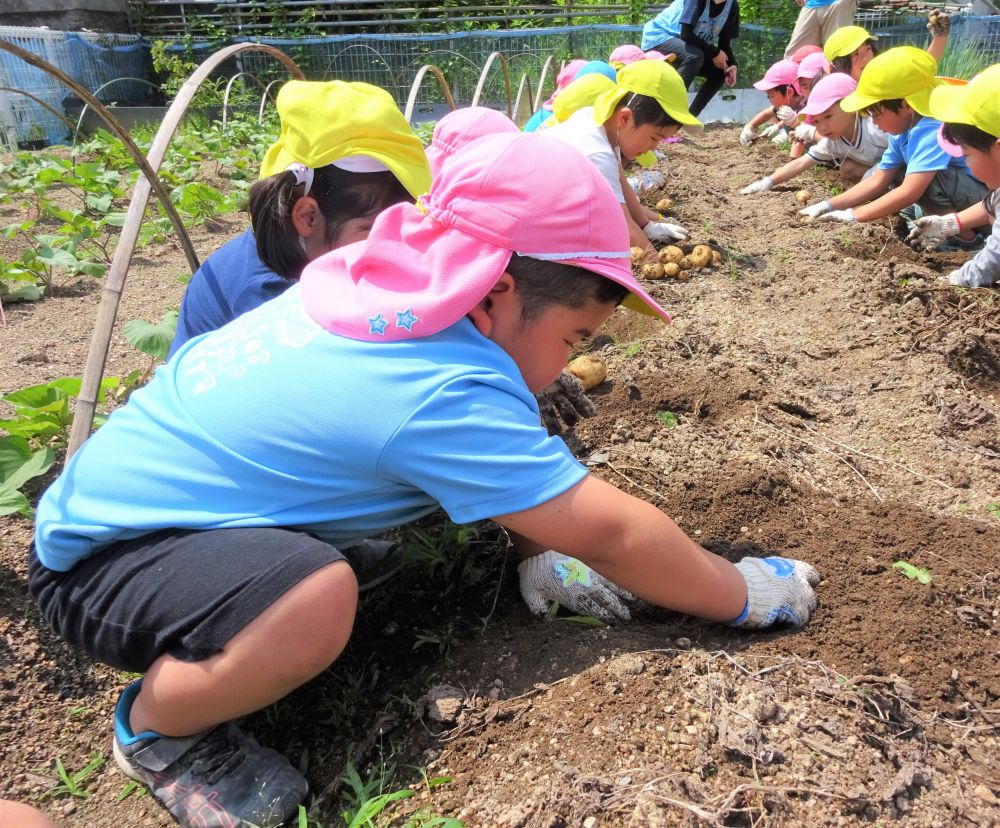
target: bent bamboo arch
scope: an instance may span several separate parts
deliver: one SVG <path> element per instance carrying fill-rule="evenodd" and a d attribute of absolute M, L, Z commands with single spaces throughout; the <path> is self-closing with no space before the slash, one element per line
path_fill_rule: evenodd
<path fill-rule="evenodd" d="M 456 108 L 452 93 L 447 81 L 440 69 L 432 64 L 425 64 L 418 71 L 411 86 L 404 112 L 404 117 L 408 123 L 413 123 L 412 116 L 416 103 L 417 95 L 422 84 L 424 77 L 429 73 L 433 74 L 442 90 L 447 103 L 453 112 Z"/>
<path fill-rule="evenodd" d="M 148 157 L 143 157 L 140 151 L 136 160 L 146 176 L 137 180 L 111 265 L 104 285 L 67 448 L 67 461 L 89 436 L 98 399 L 100 385 L 117 311 L 127 272 L 145 212 L 151 188 L 155 189 L 169 214 L 177 215 L 154 172 L 162 163 L 167 149 L 181 119 L 201 85 L 212 72 L 227 59 L 241 52 L 260 51 L 275 57 L 295 79 L 305 79 L 303 72 L 291 58 L 274 47 L 255 43 L 240 43 L 223 48 L 206 59 L 187 80 L 178 92 L 153 140 Z M 199 263 L 178 217 L 175 225 L 182 239 L 192 272 L 198 269 Z M 104 111 L 116 128 L 115 134 L 123 133 L 128 145 L 135 147 L 115 118 Z"/>
<path fill-rule="evenodd" d="M 22 95 L 32 100 L 64 123 L 71 129 L 73 128 L 72 122 L 67 118 L 65 114 L 61 113 L 48 103 L 34 94 L 18 88 L 4 86 L 0 86 L 0 92 L 4 92 Z"/>
<path fill-rule="evenodd" d="M 508 61 L 502 53 L 498 52 L 492 52 L 488 58 L 480 75 L 471 103 L 472 107 L 478 106 L 491 66 L 495 60 L 499 60 L 503 75 L 506 99 L 507 111 L 507 116 L 512 118 L 512 97 L 510 75 Z"/>

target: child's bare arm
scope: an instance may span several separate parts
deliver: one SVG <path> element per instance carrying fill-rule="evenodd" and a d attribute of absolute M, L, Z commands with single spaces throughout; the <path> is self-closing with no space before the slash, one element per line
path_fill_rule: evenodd
<path fill-rule="evenodd" d="M 769 106 L 754 116 L 748 123 L 755 128 L 771 120 L 777 120 L 774 111 L 773 107 Z"/>
<path fill-rule="evenodd" d="M 839 210 L 856 206 L 876 198 L 886 191 L 891 185 L 895 174 L 895 170 L 876 169 L 869 178 L 863 180 L 843 193 L 827 200 L 832 209 Z"/>
<path fill-rule="evenodd" d="M 815 165 L 817 162 L 808 155 L 804 155 L 782 166 L 770 175 L 773 184 L 778 184 L 783 183 L 796 177 L 806 170 Z"/>
<path fill-rule="evenodd" d="M 874 200 L 854 209 L 854 216 L 856 221 L 869 221 L 891 215 L 908 206 L 915 203 L 921 198 L 936 174 L 935 171 L 907 174 L 900 185 Z"/>
<path fill-rule="evenodd" d="M 536 549 L 555 549 L 580 560 L 616 584 L 657 605 L 719 621 L 731 621 L 741 614 L 747 599 L 746 582 L 733 564 L 703 549 L 686 536 L 672 520 L 650 504 L 632 497 L 595 477 L 589 475 L 582 482 L 556 498 L 529 510 L 496 517 L 498 523 L 530 540 Z"/>

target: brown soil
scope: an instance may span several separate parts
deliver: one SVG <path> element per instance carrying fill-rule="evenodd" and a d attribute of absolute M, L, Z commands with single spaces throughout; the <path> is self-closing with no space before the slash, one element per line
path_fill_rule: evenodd
<path fill-rule="evenodd" d="M 1000 308 L 995 291 L 956 291 L 936 279 L 962 259 L 954 255 L 917 253 L 900 243 L 888 221 L 859 226 L 801 225 L 794 219 L 796 183 L 761 197 L 738 197 L 735 190 L 781 163 L 771 146 L 741 151 L 732 130 L 717 130 L 671 147 L 666 190 L 695 241 L 713 241 L 726 255 L 722 266 L 679 281 L 650 283 L 676 317 L 669 329 L 621 311 L 592 345 L 609 363 L 609 381 L 592 392 L 599 412 L 566 437 L 596 474 L 660 506 L 708 548 L 732 558 L 771 550 L 810 561 L 823 573 L 819 611 L 804 630 L 751 634 L 647 608 L 631 624 L 602 629 L 529 619 L 519 599 L 513 563 L 490 526 L 456 556 L 460 566 L 414 561 L 388 586 L 364 598 L 354 641 L 340 663 L 280 704 L 249 719 L 247 727 L 305 768 L 316 795 L 309 814 L 325 825 L 340 824 L 337 781 L 346 763 L 396 762 L 396 785 L 411 785 L 416 794 L 395 812 L 400 825 L 419 808 L 484 826 L 833 825 L 871 823 L 923 826 L 1000 824 L 1000 665 L 1000 523 L 985 507 L 1000 499 Z M 147 796 L 115 801 L 125 780 L 109 765 L 87 780 L 89 799 L 39 798 L 52 783 L 54 758 L 76 771 L 96 752 L 107 756 L 110 711 L 125 678 L 76 654 L 44 629 L 24 591 L 24 560 L 32 526 L 22 518 L 0 518 L 0 769 L 0 796 L 35 801 L 62 825 L 168 825 L 170 819 Z M 81 371 L 99 291 L 92 285 L 33 305 L 8 307 L 0 385 L 5 391 Z M 175 249 L 146 250 L 132 269 L 119 319 L 157 318 L 180 297 L 183 260 Z M 145 362 L 117 335 L 107 372 L 124 374 Z M 934 581 L 923 586 L 892 567 L 899 560 L 929 569 Z M 429 788 L 417 768 L 452 780 Z M 195 242 L 206 253 L 222 240 L 202 234 Z M 806 184 L 818 196 L 827 185 L 817 175 Z M 658 411 L 676 414 L 676 426 L 661 424 Z"/>

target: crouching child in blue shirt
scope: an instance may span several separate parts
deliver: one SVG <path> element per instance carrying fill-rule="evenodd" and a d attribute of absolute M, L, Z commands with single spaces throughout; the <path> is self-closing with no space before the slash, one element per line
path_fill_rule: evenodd
<path fill-rule="evenodd" d="M 146 675 L 123 691 L 115 711 L 114 756 L 126 774 L 143 782 L 182 825 L 274 825 L 289 817 L 307 793 L 307 781 L 286 759 L 243 734 L 231 721 L 274 702 L 330 666 L 351 636 L 359 587 L 351 559 L 351 544 L 442 508 L 458 523 L 490 518 L 509 530 L 522 558 L 548 554 L 554 570 L 566 569 L 568 556 L 652 604 L 751 629 L 784 622 L 802 626 L 816 607 L 817 572 L 805 562 L 782 558 L 745 558 L 736 565 L 696 545 L 660 510 L 593 476 L 542 426 L 533 394 L 556 378 L 576 343 L 596 332 L 621 301 L 668 318 L 632 277 L 625 220 L 611 188 L 584 155 L 543 134 L 502 134 L 470 142 L 445 162 L 428 195 L 379 214 L 367 240 L 329 252 L 307 265 L 299 281 L 279 297 L 188 343 L 85 444 L 42 498 L 29 565 L 29 586 L 48 623 L 67 640 L 102 662 Z"/>

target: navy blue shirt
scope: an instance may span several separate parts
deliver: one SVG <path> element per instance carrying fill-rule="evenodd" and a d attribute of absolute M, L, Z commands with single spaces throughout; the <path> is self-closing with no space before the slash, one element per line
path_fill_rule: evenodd
<path fill-rule="evenodd" d="M 213 253 L 201 266 L 192 278 L 185 291 L 178 319 L 176 333 L 169 352 L 168 359 L 188 340 L 206 332 L 218 329 L 242 314 L 281 294 L 296 282 L 271 271 L 259 258 L 253 231 L 249 229 Z"/>

